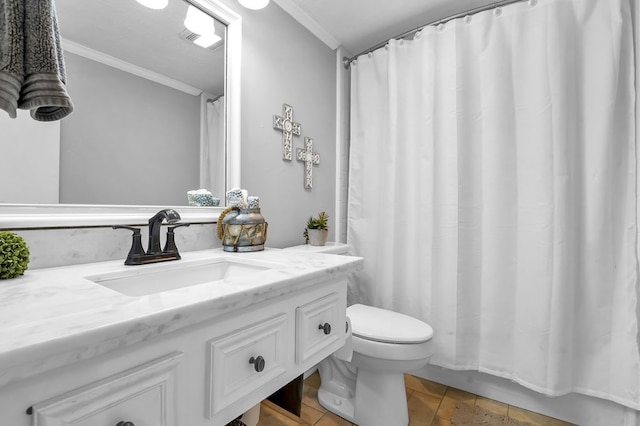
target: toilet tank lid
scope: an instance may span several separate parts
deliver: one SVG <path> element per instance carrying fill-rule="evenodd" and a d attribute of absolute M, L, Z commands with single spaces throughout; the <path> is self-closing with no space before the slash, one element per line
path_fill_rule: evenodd
<path fill-rule="evenodd" d="M 359 304 L 355 304 L 347 308 L 347 314 L 351 322 L 353 335 L 365 339 L 388 343 L 421 343 L 430 340 L 433 336 L 433 328 L 426 323 L 413 317 L 393 311 L 378 308 Z"/>

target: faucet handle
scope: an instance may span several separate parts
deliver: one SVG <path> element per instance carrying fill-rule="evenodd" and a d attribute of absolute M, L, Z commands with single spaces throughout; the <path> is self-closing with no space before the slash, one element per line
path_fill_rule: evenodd
<path fill-rule="evenodd" d="M 113 225 L 112 228 L 115 229 L 128 229 L 134 231 L 134 234 L 136 231 L 140 232 L 140 228 L 124 225 Z"/>
<path fill-rule="evenodd" d="M 190 223 L 181 223 L 176 225 L 168 227 L 166 241 L 165 245 L 163 249 L 163 253 L 175 253 L 180 259 L 177 247 L 175 244 L 174 229 L 180 227 L 186 226 L 190 226 Z"/>
<path fill-rule="evenodd" d="M 186 227 L 190 226 L 191 223 L 181 223 L 171 226 L 169 226 L 168 229 L 172 231 L 174 229 L 180 227 Z"/>
<path fill-rule="evenodd" d="M 133 231 L 132 238 L 132 245 L 125 261 L 125 265 L 137 265 L 142 263 L 140 259 L 145 253 L 145 252 L 142 246 L 140 228 L 130 226 L 122 225 L 113 225 L 112 228 L 115 229 L 127 229 Z"/>

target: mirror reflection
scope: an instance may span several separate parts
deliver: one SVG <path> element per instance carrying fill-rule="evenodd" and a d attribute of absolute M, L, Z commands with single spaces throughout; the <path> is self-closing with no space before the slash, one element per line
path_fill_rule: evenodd
<path fill-rule="evenodd" d="M 225 163 L 224 92 L 226 27 L 183 0 L 170 0 L 164 9 L 152 9 L 132 0 L 56 0 L 56 6 L 65 56 L 68 92 L 74 104 L 74 113 L 59 122 L 43 123 L 32 120 L 26 110 L 15 120 L 0 115 L 0 127 L 9 138 L 0 138 L 0 152 L 9 153 L 14 160 L 0 172 L 0 203 L 48 203 L 140 205 L 187 205 L 187 191 L 204 187 L 222 199 L 225 189 Z"/>

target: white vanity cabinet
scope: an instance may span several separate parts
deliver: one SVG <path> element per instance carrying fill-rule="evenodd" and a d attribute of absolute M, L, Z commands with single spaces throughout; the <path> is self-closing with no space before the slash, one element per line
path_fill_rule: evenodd
<path fill-rule="evenodd" d="M 344 326 L 346 319 L 346 278 L 314 286 L 299 294 L 284 296 L 274 300 L 262 309 L 253 309 L 235 320 L 235 324 L 249 324 L 209 340 L 206 344 L 207 392 L 205 406 L 207 418 L 215 420 L 213 425 L 224 424 L 290 382 L 338 349 L 344 344 L 346 333 Z M 317 317 L 309 317 L 303 326 L 299 320 L 300 310 L 313 306 L 323 306 L 324 315 Z M 343 326 L 331 327 L 331 332 L 326 334 L 318 327 L 332 321 Z M 308 355 L 305 360 L 297 357 L 301 345 L 305 345 Z M 312 350 L 308 349 L 308 341 L 316 342 Z M 331 303 L 333 308 L 327 309 L 327 303 Z M 327 310 L 333 312 L 331 316 L 326 315 Z"/>
<path fill-rule="evenodd" d="M 227 336 L 213 339 L 207 343 L 207 387 L 208 417 L 213 418 L 220 412 L 248 395 L 255 390 L 284 375 L 290 367 L 290 356 L 293 342 L 290 335 L 290 319 L 286 312 L 277 315 L 260 321 L 251 325 L 244 329 L 236 331 Z"/>
<path fill-rule="evenodd" d="M 185 389 L 184 381 L 186 372 L 184 363 L 188 353 L 169 349 L 164 345 L 153 345 L 153 348 L 133 348 L 129 351 L 120 350 L 86 361 L 73 364 L 0 387 L 0 425 L 23 426 L 167 426 L 184 424 L 180 421 Z"/>
<path fill-rule="evenodd" d="M 148 336 L 139 342 L 128 344 L 125 335 L 120 342 L 108 342 L 113 348 L 98 355 L 64 365 L 0 387 L 0 424 L 15 426 L 60 426 L 72 424 L 82 426 L 223 426 L 297 377 L 343 345 L 345 336 L 347 277 L 341 276 L 317 279 L 292 291 L 281 290 L 258 301 L 217 316 L 196 320 L 197 316 L 190 317 L 191 323 L 169 332 L 156 333 L 151 327 Z M 145 326 L 145 318 L 140 318 L 140 323 L 132 327 L 139 329 Z"/>
<path fill-rule="evenodd" d="M 325 348 L 333 346 L 340 340 L 344 341 L 344 335 L 346 331 L 346 306 L 342 293 L 335 292 L 298 307 L 296 311 L 296 359 L 298 363 L 305 364 L 320 357 L 324 358 Z"/>
<path fill-rule="evenodd" d="M 176 424 L 175 368 L 182 358 L 182 353 L 177 352 L 169 355 L 80 388 L 37 404 L 30 409 L 34 426 L 63 426 L 67 425 L 84 426 L 109 425 L 118 426 L 160 426 Z"/>

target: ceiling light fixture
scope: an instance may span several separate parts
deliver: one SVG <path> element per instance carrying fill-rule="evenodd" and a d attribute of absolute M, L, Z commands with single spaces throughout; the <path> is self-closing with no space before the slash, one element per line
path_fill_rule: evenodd
<path fill-rule="evenodd" d="M 221 40 L 221 37 L 215 34 L 211 34 L 209 35 L 201 36 L 194 40 L 193 43 L 204 48 L 208 48 Z"/>
<path fill-rule="evenodd" d="M 168 0 L 136 0 L 138 3 L 149 8 L 154 9 L 164 9 L 168 4 Z"/>
<path fill-rule="evenodd" d="M 185 17 L 184 24 L 187 29 L 199 35 L 203 36 L 207 36 L 215 33 L 214 22 L 213 18 L 192 5 L 188 7 L 186 18 Z"/>
<path fill-rule="evenodd" d="M 238 0 L 240 4 L 246 8 L 250 9 L 255 10 L 263 9 L 265 7 L 269 4 L 269 0 Z"/>

